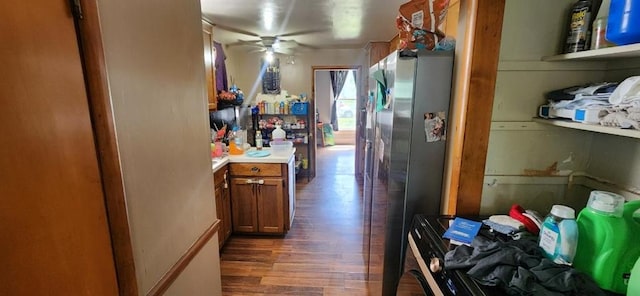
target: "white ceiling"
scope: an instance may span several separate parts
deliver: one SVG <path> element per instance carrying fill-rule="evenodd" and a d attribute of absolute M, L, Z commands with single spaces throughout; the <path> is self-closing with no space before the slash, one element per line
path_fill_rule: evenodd
<path fill-rule="evenodd" d="M 231 44 L 240 41 L 260 40 L 259 36 L 280 36 L 284 40 L 293 40 L 300 44 L 321 48 L 363 48 L 368 41 L 389 41 L 397 32 L 395 25 L 395 18 L 398 14 L 398 7 L 409 0 L 201 0 L 203 14 L 205 18 L 218 26 L 214 30 L 214 39 L 224 44 Z"/>

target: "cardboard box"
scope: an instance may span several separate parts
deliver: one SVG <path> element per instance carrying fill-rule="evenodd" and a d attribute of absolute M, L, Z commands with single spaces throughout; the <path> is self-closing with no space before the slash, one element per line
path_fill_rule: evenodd
<path fill-rule="evenodd" d="M 449 4 L 449 0 L 413 0 L 404 4 L 399 7 L 399 15 L 396 21 L 401 41 L 401 45 L 411 49 L 420 48 L 433 49 L 438 42 L 445 37 L 443 30 L 443 26 L 446 20 L 446 14 Z"/>

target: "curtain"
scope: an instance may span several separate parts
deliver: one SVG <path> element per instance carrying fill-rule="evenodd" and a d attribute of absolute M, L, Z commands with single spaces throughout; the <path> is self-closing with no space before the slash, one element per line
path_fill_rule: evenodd
<path fill-rule="evenodd" d="M 331 122 L 334 131 L 339 131 L 337 116 L 337 102 L 341 91 L 344 86 L 349 71 L 330 71 L 330 76 L 332 89 L 334 98 L 333 97 L 331 112 Z"/>

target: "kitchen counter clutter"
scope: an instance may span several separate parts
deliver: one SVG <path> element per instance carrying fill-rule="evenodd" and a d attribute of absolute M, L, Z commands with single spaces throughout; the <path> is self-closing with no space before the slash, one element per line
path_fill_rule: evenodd
<path fill-rule="evenodd" d="M 270 155 L 263 157 L 253 157 L 249 156 L 246 152 L 241 155 L 229 155 L 217 158 L 212 158 L 212 169 L 214 172 L 218 170 L 226 165 L 230 163 L 288 163 L 294 156 L 297 148 L 293 148 L 290 153 L 282 154 L 276 154 L 270 153 Z M 262 151 L 270 152 L 271 148 L 266 147 L 261 150 Z M 249 151 L 257 151 L 253 146 Z"/>
<path fill-rule="evenodd" d="M 214 172 L 215 196 L 218 215 L 222 222 L 223 228 L 228 227 L 231 233 L 285 235 L 290 228 L 295 214 L 295 147 L 286 152 L 273 153 L 269 147 L 258 150 L 252 147 L 241 155 L 231 155 L 212 159 L 212 168 Z M 221 247 L 224 243 L 227 237 L 219 238 Z M 231 201 L 227 204 L 222 203 L 227 197 Z"/>

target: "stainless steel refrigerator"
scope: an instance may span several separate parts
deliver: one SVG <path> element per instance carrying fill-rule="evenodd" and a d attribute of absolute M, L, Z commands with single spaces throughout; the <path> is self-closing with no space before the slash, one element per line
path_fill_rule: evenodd
<path fill-rule="evenodd" d="M 364 192 L 363 202 L 364 208 L 365 258 L 368 268 L 369 280 L 382 280 L 382 295 L 395 295 L 397 285 L 402 272 L 402 265 L 407 244 L 408 227 L 413 216 L 418 213 L 436 215 L 440 213 L 447 133 L 447 120 L 449 115 L 453 57 L 453 52 L 420 52 L 406 55 L 396 51 L 370 69 L 369 91 L 370 97 L 366 128 Z"/>

